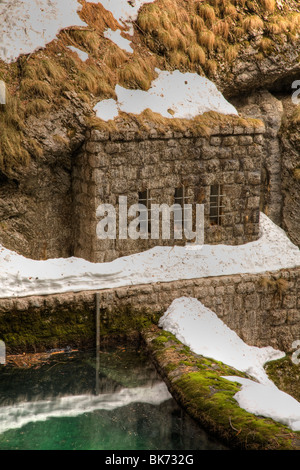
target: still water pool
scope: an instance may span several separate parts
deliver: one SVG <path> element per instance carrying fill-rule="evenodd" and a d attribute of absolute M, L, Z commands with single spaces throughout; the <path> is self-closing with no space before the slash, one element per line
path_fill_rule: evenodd
<path fill-rule="evenodd" d="M 210 437 L 191 419 L 177 405 L 144 352 L 135 347 L 126 346 L 108 350 L 102 350 L 97 359 L 94 352 L 75 352 L 51 355 L 43 362 L 25 368 L 16 367 L 8 364 L 0 366 L 0 450 L 201 450 L 222 450 L 223 446 Z"/>

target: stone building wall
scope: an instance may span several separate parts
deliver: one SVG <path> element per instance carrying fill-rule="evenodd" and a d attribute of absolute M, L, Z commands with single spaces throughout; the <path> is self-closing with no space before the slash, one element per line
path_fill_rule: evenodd
<path fill-rule="evenodd" d="M 269 346 L 288 352 L 292 350 L 292 342 L 300 339 L 300 267 L 259 274 L 246 274 L 176 281 L 167 283 L 157 283 L 100 290 L 101 330 L 118 334 L 130 333 L 132 329 L 155 316 L 162 315 L 174 299 L 184 296 L 196 298 L 218 315 L 226 325 L 237 333 L 247 344 L 260 347 Z M 95 346 L 95 291 L 85 291 L 84 292 L 17 298 L 0 299 L 0 325 L 2 338 L 6 343 L 7 351 L 23 351 L 27 349 L 39 349 L 42 345 L 48 348 L 87 344 Z"/>
<path fill-rule="evenodd" d="M 237 245 L 252 241 L 257 239 L 259 228 L 259 212 L 262 150 L 264 127 L 233 125 L 213 128 L 209 137 L 193 136 L 188 132 L 178 132 L 168 129 L 161 131 L 154 129 L 150 132 L 143 132 L 139 129 L 129 129 L 125 131 L 104 132 L 96 129 L 90 131 L 82 150 L 77 156 L 73 169 L 74 218 L 75 242 L 74 255 L 96 262 L 110 261 L 118 257 L 142 251 L 157 245 L 174 245 L 174 239 L 163 240 L 160 232 L 160 240 L 143 239 L 118 239 L 118 224 L 116 240 L 98 239 L 96 235 L 97 224 L 101 219 L 96 216 L 97 207 L 103 204 L 111 204 L 116 208 L 117 220 L 119 196 L 127 196 L 128 207 L 139 202 L 139 192 L 148 190 L 151 203 L 173 205 L 175 188 L 185 187 L 186 204 L 204 204 L 205 222 L 205 243 Z M 210 216 L 210 203 L 211 189 L 212 185 L 220 185 L 222 211 L 221 224 L 212 223 Z M 176 245 L 184 242 L 181 240 L 175 240 Z"/>
<path fill-rule="evenodd" d="M 282 192 L 282 148 L 279 133 L 283 117 L 283 109 L 282 102 L 266 90 L 259 90 L 251 95 L 235 98 L 234 102 L 240 114 L 246 117 L 261 119 L 265 125 L 264 143 L 262 151 L 262 162 L 261 200 L 260 203 L 261 211 L 265 213 L 273 222 L 280 226 L 282 223 L 282 211 L 283 207 Z"/>

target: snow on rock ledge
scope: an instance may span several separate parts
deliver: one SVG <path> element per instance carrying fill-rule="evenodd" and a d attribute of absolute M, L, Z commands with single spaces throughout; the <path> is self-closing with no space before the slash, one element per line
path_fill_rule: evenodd
<path fill-rule="evenodd" d="M 237 334 L 223 323 L 214 312 L 204 306 L 201 302 L 194 298 L 182 297 L 174 300 L 160 320 L 159 325 L 163 329 L 172 333 L 183 343 L 188 346 L 197 354 L 220 361 L 240 371 L 248 374 L 263 383 L 273 384 L 268 378 L 263 366 L 266 362 L 284 357 L 285 354 L 270 347 L 260 348 L 246 345 Z"/>
<path fill-rule="evenodd" d="M 285 354 L 270 347 L 259 348 L 247 345 L 234 331 L 227 327 L 218 316 L 195 298 L 182 297 L 173 301 L 169 308 L 161 318 L 159 324 L 161 328 L 172 333 L 184 344 L 188 346 L 197 354 L 219 361 L 251 376 L 254 380 L 244 378 L 236 376 L 223 376 L 224 379 L 241 384 L 241 390 L 234 396 L 240 407 L 253 414 L 270 418 L 288 426 L 294 431 L 300 431 L 300 403 L 288 394 L 279 390 L 268 377 L 264 369 L 264 364 L 270 361 L 282 358 Z"/>
<path fill-rule="evenodd" d="M 224 376 L 224 378 L 230 381 L 240 383 L 242 386 L 240 391 L 234 396 L 240 407 L 255 415 L 270 418 L 287 426 L 294 431 L 300 431 L 300 403 L 290 395 L 280 390 L 273 385 L 261 384 L 245 378 L 230 376 Z"/>
<path fill-rule="evenodd" d="M 259 240 L 238 246 L 215 245 L 191 246 L 156 247 L 147 251 L 120 258 L 108 263 L 92 263 L 76 257 L 44 260 L 32 260 L 0 246 L 0 297 L 5 298 L 59 293 L 110 288 L 159 282 L 169 282 L 178 280 L 247 273 L 255 274 L 300 266 L 300 249 L 292 244 L 284 232 L 272 222 L 265 214 L 261 214 L 261 235 Z"/>
<path fill-rule="evenodd" d="M 98 117 L 104 120 L 108 120 L 117 115 L 117 110 L 122 111 L 127 113 L 140 114 L 146 109 L 150 109 L 154 112 L 158 113 L 167 118 L 184 118 L 189 119 L 209 111 L 214 111 L 223 114 L 229 114 L 238 115 L 237 111 L 223 96 L 212 81 L 195 73 L 182 73 L 177 70 L 173 72 L 163 71 L 156 69 L 158 76 L 152 83 L 151 87 L 148 91 L 138 90 L 130 90 L 117 85 L 115 90 L 117 97 L 117 101 L 111 100 L 104 100 L 99 102 L 94 109 Z"/>

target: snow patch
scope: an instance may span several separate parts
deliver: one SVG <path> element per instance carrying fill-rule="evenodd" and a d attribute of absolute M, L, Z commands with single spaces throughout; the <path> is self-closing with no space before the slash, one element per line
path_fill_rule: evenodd
<path fill-rule="evenodd" d="M 0 50 L 0 59 L 8 63 L 14 62 L 22 54 L 27 54 L 32 53 L 41 48 L 56 38 L 57 34 L 64 28 L 71 26 L 88 26 L 79 18 L 78 11 L 83 7 L 75 0 L 6 0 L 5 3 L 0 3 L 0 35 L 1 39 Z"/>
<path fill-rule="evenodd" d="M 191 246 L 158 246 L 147 251 L 123 257 L 108 263 L 92 263 L 76 257 L 44 260 L 32 260 L 0 246 L 0 297 L 19 297 L 33 295 L 42 295 L 74 291 L 102 289 L 159 282 L 168 282 L 178 280 L 247 273 L 261 273 L 300 266 L 300 251 L 298 247 L 292 244 L 282 229 L 276 226 L 265 214 L 261 213 L 261 236 L 257 241 L 238 246 L 216 245 L 203 245 L 190 250 Z"/>
<path fill-rule="evenodd" d="M 67 48 L 71 50 L 73 52 L 77 54 L 80 59 L 84 62 L 88 60 L 89 56 L 87 53 L 76 47 L 72 46 L 67 46 Z"/>
<path fill-rule="evenodd" d="M 275 350 L 271 347 L 262 348 L 252 347 L 243 342 L 235 332 L 229 328 L 218 318 L 216 314 L 206 307 L 196 299 L 192 298 L 182 297 L 175 300 L 161 318 L 159 324 L 160 327 L 172 333 L 183 343 L 188 346 L 196 353 L 222 362 L 238 370 L 246 373 L 254 377 L 262 383 L 271 384 L 263 367 L 266 362 L 284 357 L 284 353 Z"/>
<path fill-rule="evenodd" d="M 258 416 L 262 416 L 270 418 L 287 426 L 294 431 L 300 431 L 300 403 L 295 399 L 286 393 L 274 386 L 255 382 L 251 380 L 239 377 L 231 376 L 222 377 L 230 381 L 239 383 L 243 386 L 240 391 L 236 393 L 234 397 L 237 401 L 240 407 L 253 414 Z"/>
<path fill-rule="evenodd" d="M 111 120 L 118 116 L 119 112 L 119 109 L 115 100 L 113 99 L 106 99 L 108 100 L 99 101 L 94 108 L 95 113 L 96 112 L 97 116 L 101 116 L 102 119 L 106 121 Z"/>
<path fill-rule="evenodd" d="M 107 29 L 104 33 L 104 37 L 111 40 L 113 42 L 119 47 L 127 52 L 132 53 L 133 53 L 133 49 L 130 45 L 130 41 L 127 39 L 121 36 L 121 31 L 119 30 L 114 31 L 110 29 Z"/>
<path fill-rule="evenodd" d="M 158 76 L 152 83 L 151 87 L 148 91 L 138 90 L 130 90 L 117 85 L 115 89 L 117 97 L 116 106 L 119 110 L 127 113 L 140 114 L 147 108 L 168 118 L 184 118 L 189 119 L 209 111 L 213 111 L 224 114 L 229 114 L 238 115 L 237 111 L 223 96 L 218 90 L 214 83 L 208 79 L 195 73 L 182 73 L 177 70 L 173 72 L 163 71 L 156 69 Z M 99 111 L 98 104 L 95 109 L 97 117 L 106 120 L 106 116 Z"/>

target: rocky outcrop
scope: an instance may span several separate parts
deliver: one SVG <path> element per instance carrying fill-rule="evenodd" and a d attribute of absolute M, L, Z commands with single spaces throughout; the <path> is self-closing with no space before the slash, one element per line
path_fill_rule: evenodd
<path fill-rule="evenodd" d="M 280 138 L 282 154 L 282 168 L 281 172 L 282 182 L 282 197 L 283 201 L 282 218 L 282 226 L 294 243 L 300 246 L 300 158 L 300 141 L 299 122 L 295 117 L 296 106 L 292 102 L 291 97 L 283 97 L 282 100 L 284 112 L 284 118 L 280 133 Z"/>
<path fill-rule="evenodd" d="M 265 55 L 259 54 L 259 45 L 254 44 L 259 43 L 262 38 L 258 36 L 252 45 L 240 53 L 233 63 L 224 63 L 220 69 L 212 79 L 223 93 L 229 100 L 242 94 L 250 95 L 254 93 L 258 90 L 265 89 L 275 92 L 286 90 L 290 90 L 291 83 L 300 76 L 299 47 L 299 42 L 280 44 L 273 45 L 273 51 Z"/>
<path fill-rule="evenodd" d="M 31 159 L 27 166 L 15 170 L 11 179 L 0 173 L 0 242 L 7 248 L 34 259 L 44 259 L 52 257 L 67 257 L 71 255 L 72 249 L 72 197 L 71 178 L 72 156 L 84 140 L 85 126 L 83 117 L 84 107 L 80 103 L 73 99 L 67 107 L 53 112 L 45 118 L 30 117 L 26 124 L 26 131 L 28 150 L 31 154 Z M 31 141 L 35 141 L 35 153 L 30 147 Z"/>

